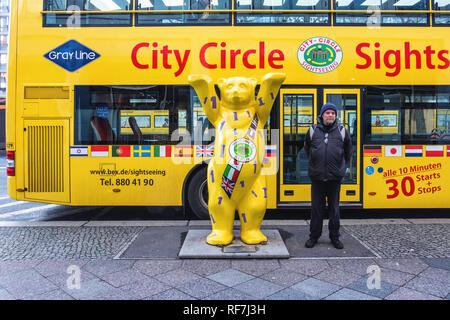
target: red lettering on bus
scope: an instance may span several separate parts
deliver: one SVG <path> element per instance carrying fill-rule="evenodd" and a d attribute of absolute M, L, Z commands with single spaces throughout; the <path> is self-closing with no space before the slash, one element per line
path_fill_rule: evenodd
<path fill-rule="evenodd" d="M 419 51 L 417 50 L 410 50 L 410 44 L 409 42 L 405 42 L 405 67 L 406 69 L 410 69 L 411 65 L 410 59 L 411 55 L 415 55 L 416 59 L 416 69 L 421 69 L 421 55 Z"/>
<path fill-rule="evenodd" d="M 399 195 L 399 191 L 397 187 L 398 186 L 398 182 L 394 179 L 389 179 L 384 182 L 387 184 L 391 184 L 389 187 L 389 191 L 393 191 L 392 192 L 391 194 L 387 194 L 387 199 L 391 199 L 395 198 Z"/>
<path fill-rule="evenodd" d="M 265 65 L 264 56 L 265 58 L 265 43 L 264 41 L 260 41 L 259 44 L 259 65 L 260 69 L 264 69 Z"/>
<path fill-rule="evenodd" d="M 218 48 L 218 42 L 211 42 L 207 43 L 200 48 L 199 59 L 202 66 L 208 69 L 218 69 L 216 68 L 224 69 L 227 67 L 228 61 L 230 69 L 235 69 L 238 57 L 242 52 L 242 65 L 248 69 L 255 69 L 257 68 L 264 69 L 266 60 L 265 47 L 265 41 L 259 41 L 257 49 L 250 49 L 243 51 L 240 49 L 226 49 L 227 43 L 225 42 L 219 43 L 222 48 L 219 55 L 220 63 L 214 63 L 206 58 L 208 48 Z M 279 62 L 283 62 L 285 58 L 284 53 L 280 50 L 275 49 L 269 52 L 267 59 L 267 61 L 271 68 L 276 69 L 283 69 L 283 64 Z M 257 60 L 252 60 L 253 56 L 257 56 Z M 210 55 L 214 57 L 218 55 Z"/>
<path fill-rule="evenodd" d="M 146 47 L 148 48 L 150 45 L 149 43 L 143 42 L 144 43 L 140 43 L 133 48 L 131 56 L 133 65 L 138 68 L 141 69 L 148 69 L 149 67 L 149 65 L 147 64 L 145 65 L 138 62 L 137 57 L 138 52 L 141 48 Z"/>
<path fill-rule="evenodd" d="M 435 50 L 433 50 L 432 51 L 431 46 L 427 46 L 425 50 L 424 49 L 424 53 L 426 56 L 426 63 L 428 68 L 431 69 L 435 69 L 435 65 L 432 64 L 431 58 L 432 56 L 435 52 Z"/>
<path fill-rule="evenodd" d="M 152 67 L 153 69 L 157 69 L 158 67 L 158 51 L 156 50 L 152 50 Z M 151 45 L 155 48 L 157 48 L 158 44 L 159 43 L 155 42 Z"/>
<path fill-rule="evenodd" d="M 284 55 L 282 51 L 280 50 L 273 50 L 269 53 L 268 62 L 269 64 L 272 68 L 277 69 L 281 69 L 283 68 L 283 64 L 278 64 L 280 65 L 275 64 L 276 61 L 284 61 Z"/>
<path fill-rule="evenodd" d="M 256 54 L 256 50 L 248 50 L 244 52 L 243 59 L 243 63 L 246 68 L 251 69 L 255 69 L 256 67 L 256 65 L 252 64 L 250 64 L 248 60 L 248 56 L 252 54 Z"/>
<path fill-rule="evenodd" d="M 357 45 L 356 50 L 357 55 L 365 59 L 366 63 L 364 64 L 356 64 L 356 68 L 359 69 L 365 69 L 369 68 L 372 62 L 370 56 L 362 52 L 362 48 L 369 48 L 371 44 L 367 43 L 361 43 Z"/>
<path fill-rule="evenodd" d="M 394 72 L 386 72 L 386 75 L 389 76 L 393 77 L 399 74 L 400 73 L 401 65 L 401 56 L 400 58 L 401 53 L 400 50 L 388 50 L 384 55 L 384 64 L 390 69 L 394 69 Z M 394 62 L 392 63 L 391 64 L 390 56 L 394 56 Z"/>
<path fill-rule="evenodd" d="M 437 66 L 440 69 L 446 69 L 450 67 L 450 61 L 445 56 L 444 58 L 444 54 L 448 54 L 450 52 L 447 50 L 442 50 L 438 52 L 438 58 L 445 64 Z"/>
<path fill-rule="evenodd" d="M 415 57 L 414 69 L 422 69 L 422 58 L 425 62 L 426 68 L 430 70 L 439 69 L 448 69 L 450 66 L 450 62 L 447 56 L 449 52 L 448 50 L 443 50 L 437 51 L 430 45 L 426 46 L 424 50 L 411 49 L 411 42 L 405 41 L 403 44 L 403 48 L 396 50 L 389 48 L 383 52 L 379 42 L 375 42 L 373 45 L 373 49 L 371 52 L 371 44 L 367 42 L 359 43 L 355 49 L 357 55 L 363 59 L 363 63 L 356 63 L 356 69 L 367 69 L 372 67 L 372 61 L 374 61 L 374 69 L 380 69 L 382 62 L 387 69 L 389 69 L 385 74 L 390 77 L 394 77 L 400 74 L 403 65 L 401 60 L 404 59 L 404 69 L 412 69 L 411 56 Z M 436 63 L 437 58 L 440 62 L 440 64 Z"/>
<path fill-rule="evenodd" d="M 176 78 L 177 77 L 183 72 L 185 68 L 190 54 L 190 50 L 186 50 L 184 54 L 183 59 L 181 59 L 181 54 L 180 56 L 179 50 L 174 50 L 174 54 L 178 64 L 179 68 L 175 73 Z"/>
<path fill-rule="evenodd" d="M 235 69 L 236 67 L 236 59 L 237 55 L 241 54 L 241 50 L 239 49 L 237 50 L 231 50 L 230 53 L 230 67 L 231 69 Z"/>
<path fill-rule="evenodd" d="M 243 52 L 241 49 L 233 49 L 227 50 L 227 42 L 220 42 L 221 49 L 219 55 L 219 61 L 215 61 L 217 58 L 217 52 L 213 50 L 220 45 L 216 42 L 209 42 L 200 47 L 199 60 L 202 66 L 208 69 L 226 69 L 229 62 L 229 68 L 234 69 L 236 68 L 238 58 L 242 53 L 242 66 L 248 69 L 265 68 L 265 63 L 268 62 L 269 66 L 274 69 L 279 69 L 283 68 L 284 54 L 281 50 L 274 50 L 270 51 L 267 58 L 265 52 L 265 45 L 264 41 L 260 41 L 257 48 L 253 49 L 249 49 Z M 163 45 L 161 50 L 158 47 L 159 43 L 155 42 L 151 43 L 152 49 L 146 51 L 147 57 L 152 62 L 144 63 L 142 60 L 146 58 L 142 54 L 141 49 L 146 48 L 150 48 L 150 43 L 146 42 L 142 42 L 133 47 L 131 54 L 132 64 L 139 69 L 149 69 L 151 64 L 151 69 L 156 69 L 160 68 L 169 69 L 175 68 L 174 76 L 179 77 L 183 72 L 187 64 L 191 50 L 184 50 L 183 55 L 179 49 L 173 49 L 168 45 Z M 213 52 L 207 51 L 212 48 Z"/>
<path fill-rule="evenodd" d="M 215 69 L 217 68 L 217 64 L 209 64 L 206 60 L 205 58 L 206 50 L 211 47 L 217 47 L 217 43 L 215 42 L 210 42 L 201 47 L 199 58 L 201 63 L 205 68 L 210 69 Z"/>
<path fill-rule="evenodd" d="M 175 58 L 177 63 L 176 67 L 178 68 L 174 74 L 177 78 L 184 70 L 188 61 L 190 50 L 185 50 L 182 58 L 179 49 L 171 50 L 168 45 L 164 45 L 161 51 L 157 50 L 158 45 L 157 41 L 152 43 L 153 50 L 151 50 L 152 69 L 158 69 L 158 55 L 161 54 L 162 56 L 162 67 L 166 69 L 172 69 L 172 64 L 169 63 L 170 55 L 171 57 L 172 53 Z M 145 42 L 136 45 L 133 49 L 131 55 L 131 59 L 133 64 L 136 68 L 143 69 L 149 69 L 149 64 L 144 64 L 138 61 L 138 58 L 137 58 L 139 50 L 143 48 L 149 48 L 151 43 Z"/>
<path fill-rule="evenodd" d="M 221 50 L 220 56 L 221 58 L 221 69 L 227 68 L 226 67 L 226 50 Z M 221 47 L 225 48 L 227 43 L 223 42 L 221 43 Z"/>
<path fill-rule="evenodd" d="M 413 195 L 415 190 L 415 186 L 414 181 L 410 176 L 407 176 L 403 178 L 401 182 L 401 188 L 404 195 L 408 197 Z M 408 192 L 407 186 L 407 182 L 409 185 L 409 190 Z"/>
<path fill-rule="evenodd" d="M 380 57 L 380 50 L 375 50 L 375 67 L 376 69 L 380 69 L 381 68 L 380 61 L 381 60 Z M 377 48 L 379 48 L 380 47 L 380 43 L 377 42 L 373 45 Z"/>
<path fill-rule="evenodd" d="M 169 50 L 167 45 L 165 45 L 161 51 L 161 52 L 163 59 L 163 67 L 166 69 L 171 69 L 172 67 L 168 62 L 168 55 L 172 53 L 172 50 Z"/>

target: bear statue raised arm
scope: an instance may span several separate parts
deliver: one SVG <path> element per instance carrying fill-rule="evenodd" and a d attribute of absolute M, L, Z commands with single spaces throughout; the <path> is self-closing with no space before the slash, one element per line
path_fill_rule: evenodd
<path fill-rule="evenodd" d="M 269 73 L 262 78 L 258 95 L 255 99 L 255 90 L 257 83 L 256 78 L 235 77 L 224 79 L 218 79 L 216 83 L 220 91 L 220 100 L 216 93 L 215 85 L 211 78 L 205 75 L 189 75 L 189 82 L 196 92 L 208 119 L 216 129 L 216 138 L 213 158 L 209 163 L 207 176 L 209 196 L 208 205 L 212 226 L 212 231 L 205 240 L 212 245 L 228 245 L 234 238 L 233 227 L 235 211 L 238 211 L 241 224 L 241 240 L 248 244 L 255 244 L 267 242 L 267 237 L 259 230 L 267 207 L 267 192 L 265 175 L 260 174 L 262 162 L 265 150 L 265 140 L 262 132 L 280 87 L 287 75 L 280 73 Z"/>

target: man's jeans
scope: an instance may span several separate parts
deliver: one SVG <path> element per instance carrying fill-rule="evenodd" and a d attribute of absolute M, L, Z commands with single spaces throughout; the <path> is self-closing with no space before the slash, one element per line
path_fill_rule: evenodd
<path fill-rule="evenodd" d="M 340 193 L 341 181 L 321 181 L 313 180 L 311 184 L 311 202 L 312 206 L 311 210 L 310 237 L 316 239 L 320 237 L 322 233 L 323 219 L 325 211 L 326 198 L 328 200 L 329 218 L 329 235 L 330 239 L 338 239 L 340 235 L 339 231 L 340 225 L 339 199 Z"/>

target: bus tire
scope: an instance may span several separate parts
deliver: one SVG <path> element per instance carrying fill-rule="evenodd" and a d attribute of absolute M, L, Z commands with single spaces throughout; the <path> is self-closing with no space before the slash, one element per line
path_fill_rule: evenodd
<path fill-rule="evenodd" d="M 208 201 L 207 173 L 207 167 L 204 167 L 196 172 L 190 181 L 186 190 L 188 203 L 191 212 L 196 217 L 202 220 L 209 220 Z"/>

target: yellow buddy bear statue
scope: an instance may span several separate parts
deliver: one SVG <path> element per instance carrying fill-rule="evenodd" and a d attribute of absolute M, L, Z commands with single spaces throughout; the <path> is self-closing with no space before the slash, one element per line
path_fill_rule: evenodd
<path fill-rule="evenodd" d="M 267 207 L 267 198 L 266 177 L 260 173 L 265 150 L 265 142 L 263 131 L 279 89 L 286 76 L 281 73 L 269 73 L 262 78 L 259 93 L 255 100 L 255 89 L 258 81 L 253 78 L 235 77 L 217 80 L 217 84 L 220 90 L 220 101 L 217 97 L 213 80 L 205 75 L 189 75 L 189 82 L 196 92 L 207 116 L 216 129 L 214 156 L 208 166 L 207 177 L 209 196 L 208 204 L 212 226 L 212 232 L 207 236 L 206 243 L 213 245 L 228 245 L 234 240 L 233 228 L 235 213 L 237 209 L 241 224 L 241 240 L 248 244 L 255 244 L 267 242 L 267 237 L 259 230 Z"/>

